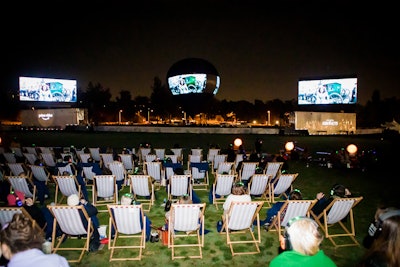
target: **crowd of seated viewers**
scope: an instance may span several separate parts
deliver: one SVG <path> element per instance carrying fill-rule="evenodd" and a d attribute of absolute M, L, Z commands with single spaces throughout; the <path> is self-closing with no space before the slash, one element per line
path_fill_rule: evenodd
<path fill-rule="evenodd" d="M 300 218 L 289 222 L 284 235 L 280 236 L 280 253 L 271 261 L 270 266 L 337 266 L 320 248 L 323 237 L 317 224 L 311 218 Z M 400 247 L 400 208 L 383 204 L 378 206 L 370 227 L 363 241 L 363 245 L 367 250 L 365 254 L 360 260 L 358 267 L 400 266 L 400 257 L 398 252 Z M 82 173 L 83 167 L 92 167 L 92 172 L 97 175 L 111 174 L 110 170 L 100 162 L 96 162 L 91 156 L 86 163 L 79 162 L 73 154 L 57 159 L 55 168 L 49 169 L 52 175 L 75 175 L 78 182 L 81 186 L 82 196 L 72 195 L 67 198 L 67 205 L 71 206 L 82 205 L 90 217 L 95 230 L 93 235 L 98 244 L 94 246 L 94 250 L 99 247 L 101 239 L 98 230 L 100 224 L 97 217 L 98 211 L 94 204 L 90 204 L 85 180 Z M 22 192 L 12 191 L 8 183 L 2 182 L 0 189 L 1 200 L 9 206 L 23 206 L 32 218 L 37 222 L 44 234 L 44 240 L 51 241 L 54 221 L 51 213 L 44 203 L 47 198 L 51 197 L 47 184 L 32 177 L 33 182 L 36 186 L 39 205 L 30 198 L 26 198 Z M 24 261 L 20 255 L 34 255 L 32 260 L 39 259 L 43 260 L 42 266 L 55 266 L 45 264 L 52 262 L 58 262 L 58 266 L 68 266 L 64 258 L 57 255 L 47 259 L 44 255 L 36 251 L 38 247 L 38 240 L 32 240 L 32 244 L 22 250 L 9 242 L 15 242 L 8 236 L 21 230 L 15 226 L 17 221 L 26 223 L 22 217 L 16 217 L 1 231 L 2 245 L 1 249 L 3 253 L 2 262 Z M 267 155 L 262 153 L 262 140 L 257 140 L 255 144 L 256 149 L 248 154 L 241 145 L 237 153 L 243 154 L 243 162 L 258 162 L 258 170 L 264 171 L 269 161 L 284 162 L 281 172 L 289 171 L 288 161 L 282 153 L 274 155 Z M 313 206 L 312 211 L 317 216 L 336 198 L 343 198 L 352 197 L 350 190 L 342 184 L 334 184 L 326 196 L 322 191 L 316 194 L 317 203 Z M 222 219 L 217 222 L 217 232 L 221 231 L 225 215 L 228 211 L 232 201 L 248 202 L 253 200 L 247 192 L 247 185 L 237 180 L 232 186 L 231 194 L 227 196 L 223 205 Z M 260 219 L 260 224 L 268 231 L 269 226 L 277 215 L 286 200 L 286 198 L 276 202 L 265 212 L 265 219 Z M 165 206 L 165 224 L 159 227 L 153 226 L 150 219 L 146 214 L 146 241 L 149 241 L 152 228 L 162 231 L 168 230 L 169 210 L 172 202 L 168 202 Z M 202 203 L 200 199 L 192 188 L 191 198 L 187 195 L 181 197 L 176 203 Z M 128 193 L 122 195 L 120 201 L 121 205 L 135 205 L 133 194 Z M 288 194 L 288 200 L 300 200 L 304 197 L 299 189 L 292 189 Z M 228 161 L 234 161 L 236 154 L 231 144 L 222 152 L 228 155 Z M 68 165 L 72 168 L 70 172 L 59 173 L 58 167 L 64 167 Z M 174 169 L 174 173 L 179 175 L 184 174 L 184 169 L 178 165 Z M 120 156 L 108 147 L 108 152 L 113 153 L 115 161 L 121 162 Z M 43 162 L 39 158 L 34 164 L 44 166 Z M 58 227 L 56 236 L 61 236 L 62 232 Z M 111 229 L 111 239 L 115 233 L 115 229 Z M 131 153 L 126 148 L 121 153 Z M 134 159 L 137 165 L 138 158 L 135 154 Z M 168 163 L 166 159 L 156 159 Z M 240 169 L 242 161 L 237 167 L 237 171 Z M 212 197 L 208 200 L 212 205 Z M 211 232 L 205 229 L 205 233 Z"/>

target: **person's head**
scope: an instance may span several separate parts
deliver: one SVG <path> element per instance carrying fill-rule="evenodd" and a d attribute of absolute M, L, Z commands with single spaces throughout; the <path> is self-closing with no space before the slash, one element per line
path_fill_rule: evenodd
<path fill-rule="evenodd" d="M 65 170 L 66 171 L 63 171 L 62 175 L 64 176 L 68 176 L 73 175 L 71 173 Z"/>
<path fill-rule="evenodd" d="M 232 194 L 237 195 L 242 195 L 246 194 L 246 191 L 244 187 L 244 183 L 242 182 L 237 182 L 233 185 L 232 190 Z"/>
<path fill-rule="evenodd" d="M 122 195 L 121 200 L 121 205 L 131 205 L 134 199 L 133 196 L 134 195 L 130 193 L 126 193 Z"/>
<path fill-rule="evenodd" d="M 65 155 L 63 159 L 64 162 L 68 162 L 68 163 L 72 162 L 72 157 L 69 155 Z"/>
<path fill-rule="evenodd" d="M 73 194 L 69 196 L 68 195 L 67 202 L 68 206 L 75 206 L 79 205 L 80 201 L 80 199 L 78 195 L 77 194 Z"/>
<path fill-rule="evenodd" d="M 313 219 L 306 217 L 299 216 L 291 219 L 288 223 L 285 233 L 285 250 L 293 250 L 305 255 L 315 255 L 319 250 L 320 245 L 323 240 L 323 236 L 319 230 L 318 225 Z"/>
<path fill-rule="evenodd" d="M 331 197 L 332 196 L 341 197 L 341 198 L 346 197 L 346 187 L 344 185 L 338 184 L 334 184 L 330 192 Z"/>
<path fill-rule="evenodd" d="M 87 161 L 89 163 L 93 163 L 94 161 L 92 157 L 89 157 Z"/>
<path fill-rule="evenodd" d="M 1 249 L 3 256 L 7 259 L 11 259 L 14 254 L 27 250 L 35 248 L 42 250 L 42 245 L 44 241 L 44 235 L 37 227 L 35 228 L 32 221 L 21 213 L 15 213 L 10 223 L 3 229 L 2 229 L 0 234 L 1 240 Z"/>
<path fill-rule="evenodd" d="M 291 200 L 302 200 L 303 198 L 300 190 L 299 189 L 296 189 L 292 190 L 289 194 L 288 199 Z"/>
<path fill-rule="evenodd" d="M 387 264 L 387 266 L 399 266 L 400 262 L 398 256 L 398 252 L 400 248 L 400 210 L 393 209 L 379 215 L 379 218 L 376 224 L 376 230 L 374 234 L 375 240 L 374 240 L 370 249 L 365 255 L 367 258 L 377 252 L 382 253 L 382 258 Z"/>
<path fill-rule="evenodd" d="M 182 204 L 191 204 L 193 203 L 189 195 L 188 194 L 184 194 L 186 195 L 181 196 L 179 200 L 179 203 Z"/>

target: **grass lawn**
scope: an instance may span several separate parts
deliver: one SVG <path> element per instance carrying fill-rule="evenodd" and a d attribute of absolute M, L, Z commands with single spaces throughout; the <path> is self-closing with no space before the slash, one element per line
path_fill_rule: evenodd
<path fill-rule="evenodd" d="M 295 141 L 298 146 L 307 149 L 309 154 L 313 155 L 318 151 L 335 151 L 352 143 L 356 144 L 360 150 L 376 150 L 378 160 L 365 171 L 358 169 L 334 168 L 330 169 L 312 163 L 308 168 L 304 160 L 289 160 L 289 172 L 300 173 L 294 183 L 294 187 L 300 189 L 305 199 L 313 199 L 316 193 L 321 191 L 328 195 L 333 184 L 340 183 L 348 187 L 354 195 L 360 195 L 364 197 L 362 201 L 354 210 L 357 240 L 361 243 L 364 236 L 373 217 L 377 203 L 384 197 L 396 201 L 398 197 L 398 189 L 394 184 L 398 178 L 396 156 L 399 150 L 398 137 L 387 138 L 382 136 L 281 136 L 270 135 L 266 136 L 246 135 L 239 136 L 215 134 L 163 134 L 129 133 L 54 133 L 32 132 L 26 133 L 14 132 L 2 133 L 8 138 L 16 137 L 23 146 L 29 146 L 34 143 L 38 146 L 68 146 L 73 145 L 78 148 L 95 146 L 104 148 L 111 147 L 119 150 L 125 147 L 138 149 L 140 143 L 150 142 L 154 148 L 170 148 L 177 144 L 184 148 L 185 159 L 191 147 L 202 147 L 205 154 L 211 144 L 218 144 L 223 150 L 237 137 L 241 137 L 248 152 L 254 149 L 254 144 L 257 139 L 263 139 L 262 151 L 268 153 L 277 153 L 283 148 L 286 141 Z M 217 210 L 214 205 L 209 205 L 208 196 L 208 191 L 195 191 L 198 195 L 207 205 L 205 213 L 206 229 L 211 230 L 205 237 L 205 245 L 203 249 L 203 259 L 181 259 L 171 260 L 171 251 L 160 242 L 154 243 L 147 242 L 141 261 L 126 261 L 109 263 L 109 252 L 106 245 L 101 251 L 86 254 L 80 264 L 71 264 L 71 266 L 228 266 L 268 266 L 270 261 L 278 254 L 278 236 L 276 232 L 268 232 L 261 230 L 260 254 L 232 256 L 229 248 L 226 244 L 226 236 L 216 231 L 216 224 L 222 213 L 221 209 Z M 365 250 L 361 247 L 346 247 L 334 249 L 329 239 L 322 242 L 322 249 L 335 261 L 338 266 L 354 266 Z M 156 204 L 147 215 L 155 226 L 162 226 L 164 222 L 164 208 L 160 206 L 166 196 L 165 188 L 156 192 Z M 108 224 L 108 213 L 100 212 L 98 216 L 102 224 Z M 264 208 L 259 215 L 263 220 L 267 214 Z M 214 177 L 210 175 L 212 183 Z M 127 188 L 122 192 L 127 192 Z"/>

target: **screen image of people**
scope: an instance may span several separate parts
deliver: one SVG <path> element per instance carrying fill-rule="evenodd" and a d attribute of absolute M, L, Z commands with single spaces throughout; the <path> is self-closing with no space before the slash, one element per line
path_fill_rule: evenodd
<path fill-rule="evenodd" d="M 317 104 L 357 104 L 357 78 L 342 78 L 340 79 L 334 79 L 312 80 L 300 80 L 298 84 L 298 105 Z"/>
<path fill-rule="evenodd" d="M 173 95 L 177 95 L 193 93 L 202 93 L 206 87 L 207 79 L 206 74 L 186 74 L 182 75 L 179 75 L 171 77 L 168 78 L 169 87 Z"/>
<path fill-rule="evenodd" d="M 76 80 L 53 79 L 47 78 L 23 77 L 19 77 L 19 87 L 20 101 L 28 101 L 61 102 L 77 102 L 77 84 Z"/>

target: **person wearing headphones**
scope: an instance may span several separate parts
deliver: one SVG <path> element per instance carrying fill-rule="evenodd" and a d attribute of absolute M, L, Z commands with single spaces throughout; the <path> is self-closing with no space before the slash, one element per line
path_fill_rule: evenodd
<path fill-rule="evenodd" d="M 265 230 L 268 231 L 270 226 L 270 225 L 282 207 L 284 205 L 285 201 L 278 201 L 273 204 L 272 207 L 267 210 L 266 214 L 266 218 L 265 220 L 261 220 L 259 224 L 264 225 Z M 294 189 L 289 193 L 288 198 L 290 200 L 302 200 L 303 198 L 300 190 L 298 189 Z M 282 214 L 282 220 L 284 214 Z"/>
<path fill-rule="evenodd" d="M 307 217 L 300 216 L 291 219 L 288 223 L 284 235 L 280 235 L 280 244 L 283 251 L 278 255 L 272 259 L 269 266 L 274 267 L 282 266 L 289 267 L 301 267 L 305 266 L 310 267 L 318 267 L 322 266 L 327 267 L 333 267 L 337 266 L 332 259 L 327 256 L 324 251 L 320 249 L 320 245 L 324 238 L 318 228 L 318 224 L 312 219 Z"/>
<path fill-rule="evenodd" d="M 351 197 L 352 195 L 348 188 L 341 184 L 334 184 L 330 192 L 330 196 L 326 197 L 324 193 L 322 192 L 317 193 L 316 198 L 318 200 L 316 204 L 312 207 L 312 212 L 317 216 L 322 213 L 325 208 L 336 198 L 344 198 Z"/>
<path fill-rule="evenodd" d="M 366 243 L 364 238 L 363 246 L 369 245 L 368 249 L 363 256 L 357 266 L 360 267 L 393 267 L 400 266 L 400 253 L 399 255 L 400 247 L 400 209 L 389 208 L 385 209 L 379 209 L 379 206 L 376 214 L 377 218 L 376 221 L 371 224 L 368 231 L 368 235 L 370 242 Z"/>

